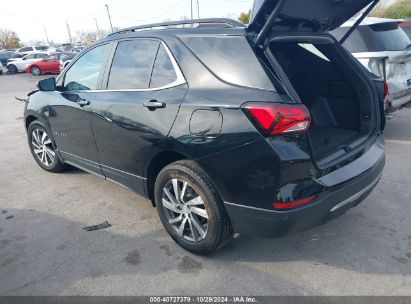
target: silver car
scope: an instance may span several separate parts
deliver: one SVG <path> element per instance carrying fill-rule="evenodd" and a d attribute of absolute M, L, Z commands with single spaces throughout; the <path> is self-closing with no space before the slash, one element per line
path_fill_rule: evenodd
<path fill-rule="evenodd" d="M 411 43 L 410 39 L 399 25 L 400 21 L 396 20 L 369 17 L 364 19 L 348 38 L 343 45 L 349 51 L 371 72 L 382 77 L 386 81 L 388 88 L 388 97 L 385 104 L 385 108 L 386 112 L 393 112 L 409 102 L 411 102 Z M 354 24 L 356 20 L 353 19 L 348 21 L 339 28 L 333 31 L 333 35 L 340 40 Z"/>
<path fill-rule="evenodd" d="M 26 55 L 22 58 L 17 58 L 9 59 L 7 65 L 8 72 L 13 74 L 21 72 L 25 72 L 26 66 L 33 62 L 38 61 L 47 56 L 48 54 L 44 52 L 39 52 L 37 53 L 33 53 Z"/>

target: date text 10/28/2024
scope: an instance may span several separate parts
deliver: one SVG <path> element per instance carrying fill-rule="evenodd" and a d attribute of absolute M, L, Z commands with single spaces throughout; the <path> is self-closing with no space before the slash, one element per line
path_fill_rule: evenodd
<path fill-rule="evenodd" d="M 182 297 L 174 296 L 167 297 L 161 296 L 163 297 L 150 297 L 150 303 L 258 303 L 257 299 L 253 297 L 239 296 L 226 297 L 226 296 L 217 297 L 209 296 L 202 297 L 202 296 L 191 297 L 183 296 Z"/>

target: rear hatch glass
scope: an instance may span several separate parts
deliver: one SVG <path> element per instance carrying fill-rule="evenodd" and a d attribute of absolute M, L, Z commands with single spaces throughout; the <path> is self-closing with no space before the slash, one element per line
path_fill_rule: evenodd
<path fill-rule="evenodd" d="M 403 51 L 410 46 L 411 42 L 406 33 L 399 27 L 398 23 L 380 23 L 378 24 L 359 26 L 344 43 L 343 46 L 352 53 L 367 52 L 401 51 Z M 339 41 L 349 29 L 349 27 L 342 27 L 333 31 L 332 33 Z"/>

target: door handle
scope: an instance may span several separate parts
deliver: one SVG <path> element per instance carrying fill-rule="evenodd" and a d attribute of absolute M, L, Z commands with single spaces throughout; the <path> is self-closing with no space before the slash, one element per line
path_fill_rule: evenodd
<path fill-rule="evenodd" d="M 155 110 L 159 108 L 164 108 L 166 107 L 166 103 L 162 102 L 158 102 L 157 100 L 152 100 L 150 101 L 145 103 L 142 105 L 150 110 Z"/>
<path fill-rule="evenodd" d="M 90 101 L 83 99 L 80 98 L 76 100 L 76 103 L 82 107 L 89 105 L 90 105 Z"/>

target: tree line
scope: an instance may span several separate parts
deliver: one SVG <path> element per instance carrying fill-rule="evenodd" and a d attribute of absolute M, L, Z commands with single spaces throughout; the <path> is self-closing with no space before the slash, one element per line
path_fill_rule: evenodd
<path fill-rule="evenodd" d="M 378 4 L 369 15 L 370 16 L 375 17 L 395 19 L 406 19 L 411 18 L 411 0 L 398 0 L 391 2 L 383 1 Z M 238 18 L 238 20 L 244 24 L 248 24 L 250 22 L 251 10 L 247 12 L 242 12 Z"/>

